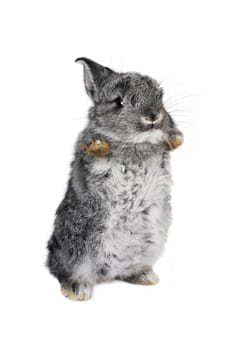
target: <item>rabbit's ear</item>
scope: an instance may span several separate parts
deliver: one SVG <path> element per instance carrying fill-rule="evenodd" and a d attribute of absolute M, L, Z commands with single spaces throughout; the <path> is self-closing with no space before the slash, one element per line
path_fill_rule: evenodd
<path fill-rule="evenodd" d="M 87 93 L 91 99 L 96 102 L 99 102 L 99 91 L 101 86 L 104 81 L 114 73 L 112 70 L 97 63 L 87 58 L 83 57 L 75 59 L 75 62 L 79 62 L 83 64 L 84 68 L 84 80 L 85 86 Z"/>

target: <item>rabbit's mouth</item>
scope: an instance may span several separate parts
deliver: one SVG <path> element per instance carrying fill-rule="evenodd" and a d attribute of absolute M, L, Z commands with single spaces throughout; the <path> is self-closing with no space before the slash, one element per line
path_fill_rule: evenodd
<path fill-rule="evenodd" d="M 161 129 L 161 121 L 158 123 L 153 123 L 150 127 L 150 129 Z"/>
<path fill-rule="evenodd" d="M 137 143 L 149 142 L 155 144 L 157 144 L 164 140 L 165 136 L 163 130 L 160 129 L 162 128 L 156 127 L 154 125 L 153 130 L 151 127 L 148 129 L 134 135 L 128 139 L 130 142 Z"/>

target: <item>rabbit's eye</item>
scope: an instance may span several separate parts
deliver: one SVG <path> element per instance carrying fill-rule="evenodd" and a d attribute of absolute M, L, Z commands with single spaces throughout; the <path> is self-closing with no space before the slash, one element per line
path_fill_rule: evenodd
<path fill-rule="evenodd" d="M 123 101 L 121 97 L 119 97 L 110 102 L 113 103 L 119 108 L 124 106 L 124 105 Z"/>

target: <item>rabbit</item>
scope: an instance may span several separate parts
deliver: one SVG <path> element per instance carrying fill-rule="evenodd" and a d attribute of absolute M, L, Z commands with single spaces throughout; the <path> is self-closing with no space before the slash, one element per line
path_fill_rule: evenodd
<path fill-rule="evenodd" d="M 46 263 L 50 273 L 56 277 L 60 283 L 62 294 L 72 300 L 86 300 L 92 297 L 94 285 L 100 282 L 118 280 L 141 285 L 152 285 L 159 282 L 159 278 L 152 268 L 163 252 L 171 220 L 170 189 L 171 184 L 170 151 L 181 145 L 183 141 L 183 135 L 163 105 L 163 91 L 157 81 L 137 73 L 118 73 L 87 58 L 82 57 L 75 60 L 83 65 L 85 89 L 92 102 L 88 115 L 88 123 L 77 139 L 67 189 L 63 200 L 57 209 L 53 233 L 47 244 L 48 254 Z"/>

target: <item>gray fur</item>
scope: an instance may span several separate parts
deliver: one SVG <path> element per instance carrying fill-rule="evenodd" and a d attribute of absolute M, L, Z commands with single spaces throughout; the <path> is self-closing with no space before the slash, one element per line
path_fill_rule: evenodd
<path fill-rule="evenodd" d="M 70 289 L 75 293 L 90 297 L 95 283 L 115 279 L 129 280 L 134 276 L 139 276 L 151 268 L 163 252 L 171 220 L 170 191 L 171 178 L 170 169 L 170 155 L 164 146 L 164 141 L 176 133 L 181 135 L 170 115 L 166 111 L 162 102 L 163 91 L 155 80 L 137 73 L 117 73 L 86 58 L 77 59 L 84 65 L 84 79 L 86 91 L 93 101 L 93 105 L 89 111 L 89 121 L 87 126 L 79 136 L 76 145 L 67 192 L 56 213 L 54 232 L 48 243 L 48 253 L 47 265 L 51 273 L 57 277 L 63 287 Z M 111 152 L 107 157 L 97 157 L 86 154 L 81 147 L 81 143 L 89 143 L 91 139 L 104 140 L 109 143 Z M 144 117 L 150 118 L 151 123 L 146 121 Z"/>

